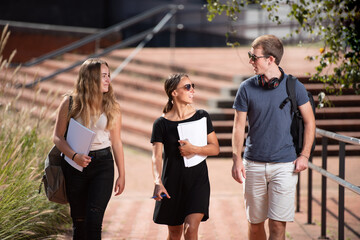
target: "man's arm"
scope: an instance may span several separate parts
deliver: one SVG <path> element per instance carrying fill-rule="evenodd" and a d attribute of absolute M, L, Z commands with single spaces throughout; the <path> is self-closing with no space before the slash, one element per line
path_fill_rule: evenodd
<path fill-rule="evenodd" d="M 295 172 L 299 172 L 304 170 L 307 169 L 308 165 L 308 160 L 310 156 L 313 143 L 315 135 L 315 119 L 312 108 L 310 102 L 308 102 L 298 107 L 300 108 L 299 109 L 303 118 L 304 124 L 304 132 L 303 149 L 301 153 L 295 161 L 296 166 L 295 171 Z"/>
<path fill-rule="evenodd" d="M 242 175 L 245 179 L 246 178 L 245 171 L 242 161 L 241 154 L 244 142 L 245 131 L 247 112 L 244 112 L 238 111 L 236 109 L 234 119 L 234 123 L 232 137 L 233 162 L 232 172 L 232 176 L 237 182 L 242 183 L 243 183 Z"/>

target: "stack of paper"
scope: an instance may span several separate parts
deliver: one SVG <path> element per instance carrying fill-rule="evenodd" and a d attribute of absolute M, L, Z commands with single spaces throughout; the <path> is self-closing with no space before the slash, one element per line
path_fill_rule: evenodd
<path fill-rule="evenodd" d="M 180 139 L 181 140 L 188 140 L 192 145 L 197 146 L 206 146 L 207 144 L 207 119 L 208 118 L 204 117 L 200 119 L 195 121 L 187 122 L 178 124 L 178 127 L 177 127 Z M 195 155 L 193 156 L 188 158 L 184 156 L 184 163 L 186 167 L 191 167 L 196 165 L 203 161 L 206 157 L 207 156 Z"/>
<path fill-rule="evenodd" d="M 66 140 L 71 148 L 77 153 L 80 154 L 88 154 L 92 143 L 95 136 L 95 132 L 87 128 L 72 118 L 71 117 L 69 124 Z M 66 156 L 65 155 L 65 160 L 72 166 L 78 170 L 83 172 L 83 167 L 79 166 L 76 162 Z"/>

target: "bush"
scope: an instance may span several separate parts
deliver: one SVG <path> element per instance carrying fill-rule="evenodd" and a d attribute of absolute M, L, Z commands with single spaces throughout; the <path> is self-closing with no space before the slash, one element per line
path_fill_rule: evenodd
<path fill-rule="evenodd" d="M 49 125 L 45 120 L 32 118 L 28 109 L 14 108 L 16 100 L 20 95 L 11 98 L 7 92 L 13 85 L 9 79 L 2 77 L 0 79 L 3 86 L 0 91 L 0 126 L 0 227 L 0 239 L 4 240 L 9 239 L 47 239 L 56 238 L 56 235 L 64 233 L 66 228 L 63 226 L 69 223 L 70 219 L 68 215 L 68 206 L 56 204 L 48 201 L 44 193 L 39 194 L 39 188 L 43 172 L 45 158 L 52 145 L 50 138 Z M 1 52 L 8 38 L 7 27 L 5 27 L 0 40 L 0 65 L 3 71 L 9 71 L 8 67 L 11 60 L 7 60 L 3 59 Z"/>

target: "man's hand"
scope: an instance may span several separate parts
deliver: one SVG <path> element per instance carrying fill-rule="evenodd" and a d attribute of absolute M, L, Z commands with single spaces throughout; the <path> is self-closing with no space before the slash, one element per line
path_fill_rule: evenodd
<path fill-rule="evenodd" d="M 232 176 L 234 179 L 236 181 L 242 184 L 243 182 L 243 178 L 246 178 L 245 169 L 243 164 L 241 160 L 234 160 L 234 162 L 232 168 Z"/>
<path fill-rule="evenodd" d="M 302 155 L 301 155 L 294 161 L 295 167 L 295 168 L 294 172 L 297 173 L 307 169 L 308 167 L 308 158 L 306 156 Z"/>

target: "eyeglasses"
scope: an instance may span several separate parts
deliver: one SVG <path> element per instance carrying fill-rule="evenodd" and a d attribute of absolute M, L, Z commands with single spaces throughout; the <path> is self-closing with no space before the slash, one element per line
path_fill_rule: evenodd
<path fill-rule="evenodd" d="M 249 59 L 250 59 L 254 62 L 259 58 L 265 58 L 269 57 L 269 55 L 259 56 L 257 56 L 253 54 L 249 51 L 248 54 Z"/>
<path fill-rule="evenodd" d="M 188 91 L 190 91 L 192 87 L 194 90 L 195 86 L 192 82 L 192 84 L 186 84 L 182 87 L 179 88 L 183 88 L 187 90 Z"/>

